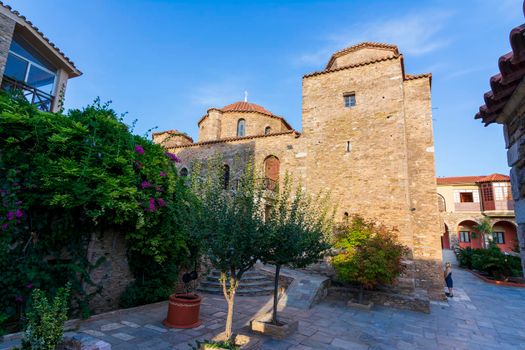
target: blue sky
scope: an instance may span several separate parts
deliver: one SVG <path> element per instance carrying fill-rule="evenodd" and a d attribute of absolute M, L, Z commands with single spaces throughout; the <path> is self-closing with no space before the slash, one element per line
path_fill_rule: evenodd
<path fill-rule="evenodd" d="M 332 52 L 361 41 L 375 41 L 397 44 L 404 55 L 407 73 L 415 74 L 429 72 L 433 74 L 433 112 L 437 176 L 489 174 L 495 172 L 508 173 L 501 125 L 484 126 L 473 117 L 482 102 L 483 93 L 489 89 L 489 77 L 497 72 L 497 59 L 510 50 L 508 38 L 510 29 L 525 22 L 521 8 L 522 0 L 348 1 L 243 1 L 227 2 L 108 0 L 75 1 L 67 0 L 6 0 L 8 4 L 18 10 L 37 26 L 75 62 L 84 75 L 69 82 L 66 98 L 66 108 L 83 107 L 99 95 L 102 100 L 111 100 L 115 109 L 120 112 L 127 112 L 126 119 L 129 123 L 138 118 L 135 131 L 142 135 L 152 128 L 183 130 L 196 139 L 198 119 L 211 107 L 220 107 L 242 99 L 247 89 L 250 100 L 287 119 L 295 129 L 301 130 L 301 79 L 304 74 L 323 68 Z"/>

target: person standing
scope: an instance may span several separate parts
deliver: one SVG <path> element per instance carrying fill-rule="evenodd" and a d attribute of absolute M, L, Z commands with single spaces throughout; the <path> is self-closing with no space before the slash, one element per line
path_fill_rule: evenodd
<path fill-rule="evenodd" d="M 449 297 L 453 297 L 453 288 L 452 271 L 452 267 L 450 262 L 447 262 L 445 265 L 444 277 L 446 285 L 448 289 L 448 293 L 445 294 Z"/>

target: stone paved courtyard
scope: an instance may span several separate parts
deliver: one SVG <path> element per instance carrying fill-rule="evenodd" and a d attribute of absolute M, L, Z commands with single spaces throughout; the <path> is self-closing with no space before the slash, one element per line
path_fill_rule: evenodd
<path fill-rule="evenodd" d="M 263 349 L 458 349 L 525 349 L 525 320 L 522 315 L 525 308 L 525 289 L 497 286 L 484 283 L 468 272 L 454 269 L 456 296 L 447 303 L 433 303 L 431 315 L 376 306 L 372 311 L 365 311 L 347 308 L 342 301 L 326 300 L 309 310 L 303 310 L 288 308 L 285 312 L 300 320 L 299 330 L 295 335 L 285 341 L 277 341 L 265 338 Z M 217 295 L 204 295 L 202 314 L 203 326 L 188 330 L 167 330 L 161 323 L 166 312 L 167 303 L 158 303 L 123 312 L 105 315 L 101 318 L 86 321 L 81 324 L 81 331 L 111 343 L 114 350 L 135 349 L 157 350 L 168 349 L 191 349 L 187 344 L 199 339 L 208 339 L 223 330 L 226 306 L 222 297 Z M 253 315 L 270 306 L 271 297 L 237 297 L 234 323 L 237 329 L 245 327 Z"/>

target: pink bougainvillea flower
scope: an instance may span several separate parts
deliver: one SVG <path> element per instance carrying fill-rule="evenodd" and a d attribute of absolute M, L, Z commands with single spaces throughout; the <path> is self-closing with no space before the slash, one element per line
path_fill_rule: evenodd
<path fill-rule="evenodd" d="M 16 212 L 16 218 L 20 218 L 23 217 L 23 211 L 21 209 L 17 209 Z"/>
<path fill-rule="evenodd" d="M 15 301 L 21 303 L 23 302 L 24 298 L 22 296 L 18 295 L 15 297 Z"/>
<path fill-rule="evenodd" d="M 143 189 L 151 187 L 151 184 L 147 181 L 143 181 L 140 186 L 141 186 L 142 190 Z"/>
<path fill-rule="evenodd" d="M 10 226 L 6 223 L 2 225 L 2 230 L 6 231 L 9 227 Z"/>
<path fill-rule="evenodd" d="M 29 289 L 32 289 L 33 287 L 33 286 L 32 282 L 29 282 L 26 287 Z"/>
<path fill-rule="evenodd" d="M 166 175 L 166 173 L 162 171 L 161 171 L 159 175 L 162 177 L 165 177 Z"/>
<path fill-rule="evenodd" d="M 156 186 L 156 191 L 159 192 L 163 192 L 163 190 L 162 186 Z"/>
<path fill-rule="evenodd" d="M 166 204 L 164 200 L 162 199 L 164 198 L 158 198 L 157 201 L 158 205 L 162 207 L 166 206 Z"/>
<path fill-rule="evenodd" d="M 10 221 L 15 219 L 15 212 L 9 211 L 7 214 L 7 219 Z"/>
<path fill-rule="evenodd" d="M 144 148 L 140 145 L 135 145 L 135 152 L 142 155 L 143 154 L 145 153 Z"/>
<path fill-rule="evenodd" d="M 149 207 L 144 210 L 151 212 L 155 212 L 156 210 L 155 204 L 155 200 L 152 196 L 149 200 Z"/>
<path fill-rule="evenodd" d="M 172 160 L 172 161 L 177 163 L 181 162 L 180 158 L 176 155 L 172 153 L 168 152 L 165 152 L 165 155 Z"/>

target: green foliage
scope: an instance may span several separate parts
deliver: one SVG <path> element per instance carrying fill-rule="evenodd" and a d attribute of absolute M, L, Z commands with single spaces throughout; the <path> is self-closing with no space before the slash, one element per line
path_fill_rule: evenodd
<path fill-rule="evenodd" d="M 130 267 L 137 281 L 136 286 L 149 286 L 155 281 L 164 286 L 174 286 L 180 264 L 188 264 L 193 246 L 188 245 L 195 199 L 177 175 L 175 164 L 177 158 L 145 138 L 133 135 L 116 112 L 98 101 L 82 110 L 72 110 L 66 115 L 41 112 L 23 100 L 12 99 L 2 94 L 0 98 L 0 253 L 0 310 L 8 316 L 10 321 L 16 321 L 24 312 L 26 300 L 34 287 L 53 293 L 58 286 L 71 280 L 73 296 L 84 316 L 90 314 L 87 304 L 92 295 L 87 295 L 82 286 L 94 284 L 89 277 L 90 271 L 103 261 L 91 262 L 86 259 L 87 247 L 92 234 L 104 235 L 106 230 L 114 230 L 125 235 L 129 252 Z"/>
<path fill-rule="evenodd" d="M 460 264 L 460 266 L 469 268 L 483 272 L 498 280 L 508 280 L 509 277 L 516 277 L 521 276 L 521 260 L 519 257 L 505 254 L 495 244 L 491 244 L 487 249 L 471 249 L 469 248 L 461 249 L 458 255 Z"/>
<path fill-rule="evenodd" d="M 59 288 L 52 302 L 50 302 L 44 292 L 39 289 L 32 290 L 32 302 L 29 310 L 27 313 L 27 323 L 24 334 L 24 343 L 29 344 L 32 350 L 54 350 L 63 337 L 63 329 L 64 323 L 67 319 L 70 290 L 69 284 L 64 288 Z"/>
<path fill-rule="evenodd" d="M 280 267 L 286 265 L 296 268 L 301 268 L 319 261 L 330 246 L 328 242 L 328 237 L 331 232 L 332 224 L 328 202 L 328 196 L 318 195 L 314 200 L 305 194 L 300 184 L 293 190 L 287 174 L 282 186 L 278 188 L 279 192 L 273 198 L 268 200 L 266 205 L 270 208 L 264 224 L 265 238 L 263 253 L 261 257 L 261 262 L 276 265 L 275 277 L 273 323 L 277 323 L 277 312 L 278 286 Z"/>
<path fill-rule="evenodd" d="M 136 281 L 129 284 L 123 293 L 120 298 L 119 305 L 124 308 L 125 308 L 152 303 L 164 300 L 167 300 L 170 295 L 173 294 L 174 289 L 173 284 L 166 284 L 166 279 L 155 279 L 153 280 L 148 280 L 142 283 Z"/>
<path fill-rule="evenodd" d="M 220 280 L 222 285 L 224 296 L 228 303 L 228 312 L 225 330 L 228 339 L 232 334 L 233 305 L 236 289 L 243 274 L 251 268 L 261 256 L 264 247 L 265 235 L 263 228 L 264 219 L 263 210 L 265 189 L 251 160 L 243 166 L 237 189 L 224 189 L 223 164 L 219 157 L 207 163 L 206 176 L 200 177 L 199 166 L 195 166 L 192 172 L 192 187 L 201 200 L 200 221 L 196 229 L 200 241 L 205 242 L 205 251 L 212 265 L 222 272 Z"/>
<path fill-rule="evenodd" d="M 196 350 L 200 349 L 200 345 L 205 345 L 209 348 L 225 350 L 240 350 L 241 348 L 242 347 L 236 345 L 231 341 L 221 341 L 206 340 L 202 341 L 196 341 L 196 346 L 192 346 L 190 345 L 192 349 Z"/>
<path fill-rule="evenodd" d="M 337 235 L 335 247 L 342 251 L 333 258 L 332 262 L 339 279 L 344 282 L 355 283 L 365 288 L 373 288 L 381 284 L 392 284 L 397 276 L 402 272 L 402 266 L 401 261 L 402 257 L 408 253 L 408 248 L 398 242 L 397 237 L 397 232 L 384 226 L 366 220 L 359 216 L 355 216 L 348 225 L 343 226 Z"/>
<path fill-rule="evenodd" d="M 474 250 L 469 247 L 465 247 L 467 248 L 462 248 L 458 249 L 457 253 L 458 263 L 459 261 L 459 266 L 465 268 L 472 269 L 472 259 L 474 252 Z"/>

